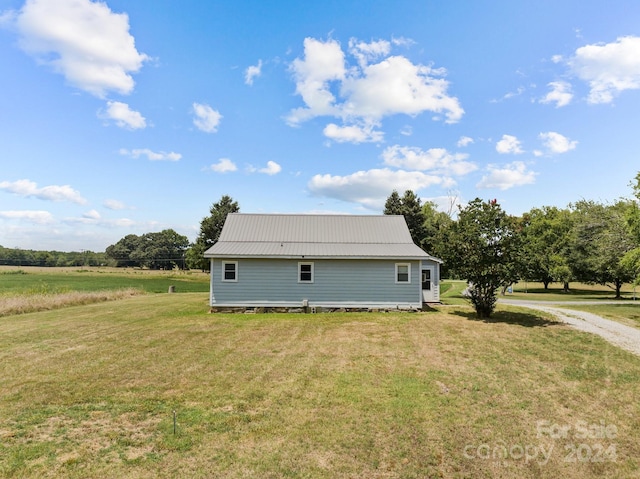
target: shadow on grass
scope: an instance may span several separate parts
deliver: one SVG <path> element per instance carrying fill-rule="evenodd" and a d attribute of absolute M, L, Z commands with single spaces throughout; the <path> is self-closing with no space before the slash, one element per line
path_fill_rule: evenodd
<path fill-rule="evenodd" d="M 490 318 L 479 318 L 474 311 L 455 310 L 450 313 L 465 318 L 472 321 L 477 321 L 487 323 L 502 323 L 522 326 L 525 327 L 542 327 L 553 326 L 561 324 L 560 322 L 542 317 L 535 313 L 515 311 L 500 311 L 494 312 Z"/>

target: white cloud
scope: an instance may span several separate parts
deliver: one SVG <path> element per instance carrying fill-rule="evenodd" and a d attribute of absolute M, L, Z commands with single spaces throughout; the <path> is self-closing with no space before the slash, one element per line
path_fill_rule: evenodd
<path fill-rule="evenodd" d="M 79 204 L 86 204 L 87 202 L 78 192 L 68 185 L 59 186 L 57 185 L 52 185 L 39 188 L 35 182 L 25 179 L 12 182 L 4 181 L 0 183 L 0 189 L 24 197 L 34 197 L 43 200 L 58 201 L 56 202 L 67 201 Z"/>
<path fill-rule="evenodd" d="M 556 132 L 547 132 L 539 134 L 539 138 L 543 141 L 544 146 L 548 149 L 550 153 L 557 154 L 565 153 L 576 148 L 578 142 L 575 140 L 571 140 L 564 136 Z"/>
<path fill-rule="evenodd" d="M 237 167 L 230 159 L 226 158 L 222 158 L 216 163 L 212 164 L 209 168 L 211 170 L 220 173 L 224 173 L 236 171 Z"/>
<path fill-rule="evenodd" d="M 211 133 L 217 132 L 218 127 L 222 118 L 223 118 L 221 114 L 208 105 L 205 104 L 193 103 L 193 112 L 195 116 L 193 123 L 198 129 L 204 132 Z"/>
<path fill-rule="evenodd" d="M 333 40 L 322 42 L 312 38 L 304 38 L 304 59 L 295 59 L 290 66 L 296 82 L 296 93 L 301 96 L 307 108 L 300 108 L 293 110 L 288 118 L 289 123 L 294 125 L 314 117 L 324 115 L 339 116 L 340 109 L 334 105 L 335 99 L 329 88 L 329 82 L 344 79 L 346 73 L 344 54 L 339 43 Z"/>
<path fill-rule="evenodd" d="M 122 210 L 127 209 L 127 207 L 125 203 L 121 201 L 112 199 L 108 199 L 103 202 L 103 206 L 108 209 L 113 210 Z"/>
<path fill-rule="evenodd" d="M 368 43 L 359 41 L 352 37 L 349 41 L 349 51 L 357 60 L 360 66 L 364 67 L 372 61 L 376 60 L 389 54 L 391 49 L 391 43 L 385 40 L 375 41 Z"/>
<path fill-rule="evenodd" d="M 352 39 L 349 43 L 349 52 L 357 61 L 349 65 L 340 44 L 334 40 L 322 41 L 307 37 L 304 42 L 304 57 L 295 59 L 290 66 L 296 85 L 296 93 L 300 95 L 306 106 L 292 110 L 287 118 L 288 123 L 293 126 L 315 117 L 328 116 L 339 118 L 348 126 L 355 124 L 377 124 L 385 116 L 400 114 L 414 116 L 426 111 L 444 115 L 446 123 L 456 123 L 464 113 L 457 98 L 447 95 L 449 83 L 442 78 L 446 70 L 414 64 L 402 56 L 389 56 L 391 44 L 385 41 L 366 43 Z"/>
<path fill-rule="evenodd" d="M 496 143 L 496 151 L 501 154 L 519 154 L 523 153 L 520 141 L 513 135 L 503 135 L 501 140 Z"/>
<path fill-rule="evenodd" d="M 474 143 L 474 142 L 473 138 L 466 136 L 461 136 L 457 143 L 458 148 L 459 147 L 465 147 L 469 145 L 470 144 Z"/>
<path fill-rule="evenodd" d="M 254 78 L 261 76 L 262 60 L 259 60 L 257 65 L 249 66 L 245 71 L 245 84 L 249 85 L 253 85 Z"/>
<path fill-rule="evenodd" d="M 489 165 L 487 169 L 489 173 L 482 178 L 480 182 L 476 185 L 479 188 L 496 188 L 502 190 L 506 190 L 514 187 L 535 183 L 536 172 L 528 171 L 524 162 L 516 161 L 501 168 L 494 165 Z"/>
<path fill-rule="evenodd" d="M 582 80 L 588 82 L 590 89 L 588 102 L 593 104 L 610 103 L 616 95 L 625 90 L 640 88 L 640 37 L 632 36 L 620 37 L 614 42 L 606 44 L 594 44 L 586 45 L 577 49 L 574 56 L 568 60 L 568 64 L 574 73 Z"/>
<path fill-rule="evenodd" d="M 413 129 L 411 125 L 406 125 L 401 128 L 400 133 L 401 134 L 404 136 L 411 136 L 413 133 Z"/>
<path fill-rule="evenodd" d="M 420 172 L 399 170 L 395 171 L 385 168 L 358 172 L 345 176 L 334 176 L 329 174 L 321 175 L 316 175 L 308 182 L 308 188 L 313 195 L 327 197 L 360 204 L 372 210 L 381 210 L 389 194 L 394 190 L 404 191 L 409 189 L 415 191 L 434 185 L 446 183 L 443 179 L 437 176 L 429 175 Z"/>
<path fill-rule="evenodd" d="M 342 107 L 342 113 L 350 117 L 360 117 L 378 120 L 382 117 L 397 114 L 417 115 L 425 111 L 444 113 L 447 123 L 456 123 L 462 116 L 464 111 L 455 97 L 448 96 L 446 92 L 449 84 L 446 80 L 438 77 L 442 72 L 427 66 L 415 65 L 403 56 L 391 56 L 379 63 L 366 66 L 361 73 L 347 77 L 342 83 L 341 90 L 346 100 Z"/>
<path fill-rule="evenodd" d="M 341 126 L 331 123 L 324 128 L 323 133 L 326 137 L 337 142 L 342 143 L 348 142 L 356 144 L 367 142 L 373 142 L 378 143 L 384 140 L 384 133 L 378 130 L 374 130 L 375 125 L 371 125 L 359 126 L 355 125 Z"/>
<path fill-rule="evenodd" d="M 137 129 L 144 129 L 146 126 L 146 119 L 138 112 L 130 109 L 129 105 L 125 103 L 116 101 L 107 101 L 107 108 L 106 112 L 99 112 L 99 117 L 115 121 L 116 125 L 122 128 L 126 128 L 134 130 Z"/>
<path fill-rule="evenodd" d="M 565 81 L 555 81 L 548 84 L 551 90 L 545 97 L 540 100 L 541 103 L 555 103 L 556 109 L 567 105 L 572 101 L 573 97 L 571 84 Z"/>
<path fill-rule="evenodd" d="M 0 211 L 0 218 L 11 220 L 18 220 L 25 221 L 37 224 L 49 224 L 54 222 L 53 216 L 49 212 L 40 210 L 23 210 L 19 211 Z"/>
<path fill-rule="evenodd" d="M 86 0 L 28 0 L 14 18 L 13 25 L 20 37 L 19 44 L 24 51 L 33 56 L 41 63 L 51 66 L 56 72 L 62 74 L 70 84 L 101 98 L 111 91 L 123 94 L 131 93 L 134 88 L 134 81 L 131 74 L 139 71 L 148 56 L 136 50 L 134 37 L 129 34 L 129 23 L 127 13 L 113 13 L 105 3 Z"/>
<path fill-rule="evenodd" d="M 425 151 L 416 147 L 406 147 L 395 145 L 385 149 L 381 155 L 386 165 L 414 170 L 429 171 L 439 174 L 461 176 L 476 170 L 477 166 L 471 162 L 465 161 L 469 155 L 460 153 L 454 154 L 449 152 L 443 148 L 432 148 Z"/>
<path fill-rule="evenodd" d="M 162 151 L 156 152 L 149 149 L 143 148 L 145 149 L 136 149 L 130 150 L 124 149 L 120 149 L 119 154 L 130 157 L 136 159 L 142 156 L 146 156 L 148 160 L 153 161 L 178 161 L 182 158 L 181 154 L 173 152 L 166 152 Z"/>
<path fill-rule="evenodd" d="M 262 168 L 257 168 L 251 165 L 247 166 L 246 171 L 250 173 L 254 173 L 256 172 L 269 175 L 271 176 L 276 174 L 281 171 L 281 166 L 277 163 L 273 161 L 268 161 L 266 167 Z"/>
<path fill-rule="evenodd" d="M 261 174 L 262 173 L 269 175 L 274 175 L 280 172 L 282 168 L 279 164 L 273 161 L 267 161 L 267 166 L 258 170 Z"/>
<path fill-rule="evenodd" d="M 99 220 L 101 217 L 100 213 L 97 210 L 93 209 L 86 212 L 82 215 L 84 219 L 85 218 L 96 220 Z"/>

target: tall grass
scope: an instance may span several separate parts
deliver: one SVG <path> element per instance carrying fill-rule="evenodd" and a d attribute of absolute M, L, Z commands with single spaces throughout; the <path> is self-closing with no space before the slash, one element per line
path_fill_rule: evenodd
<path fill-rule="evenodd" d="M 0 317 L 33 312 L 58 309 L 70 306 L 83 305 L 132 297 L 144 293 L 141 289 L 130 288 L 115 290 L 108 290 L 87 292 L 73 291 L 51 291 L 46 288 L 39 288 L 29 292 L 17 295 L 10 295 L 0 296 Z"/>

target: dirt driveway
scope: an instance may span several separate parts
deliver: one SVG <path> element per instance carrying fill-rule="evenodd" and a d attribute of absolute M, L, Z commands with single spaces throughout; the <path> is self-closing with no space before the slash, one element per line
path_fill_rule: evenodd
<path fill-rule="evenodd" d="M 563 303 L 536 301 L 501 299 L 500 303 L 515 305 L 546 312 L 551 314 L 559 320 L 568 324 L 577 329 L 598 335 L 615 345 L 640 356 L 640 329 L 628 326 L 622 324 L 591 313 L 561 308 L 561 304 L 621 304 L 618 302 L 567 302 Z"/>

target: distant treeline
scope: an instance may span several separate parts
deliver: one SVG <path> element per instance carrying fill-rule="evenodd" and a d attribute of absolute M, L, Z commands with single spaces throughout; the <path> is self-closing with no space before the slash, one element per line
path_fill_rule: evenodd
<path fill-rule="evenodd" d="M 104 252 L 98 253 L 88 250 L 76 252 L 44 251 L 29 250 L 16 248 L 7 248 L 0 246 L 0 265 L 19 266 L 65 267 L 72 266 L 92 266 L 111 265 L 113 260 L 108 260 Z"/>

